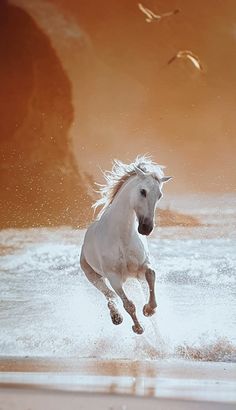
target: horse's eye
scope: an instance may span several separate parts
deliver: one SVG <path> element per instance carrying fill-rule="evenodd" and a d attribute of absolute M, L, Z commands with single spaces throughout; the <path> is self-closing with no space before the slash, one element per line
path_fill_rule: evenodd
<path fill-rule="evenodd" d="M 146 197 L 147 193 L 145 189 L 141 189 L 140 192 L 143 197 Z"/>

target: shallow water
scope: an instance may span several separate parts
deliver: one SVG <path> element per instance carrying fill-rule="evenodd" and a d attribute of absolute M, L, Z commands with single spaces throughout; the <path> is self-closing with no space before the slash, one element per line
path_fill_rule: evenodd
<path fill-rule="evenodd" d="M 123 324 L 116 327 L 111 322 L 105 299 L 85 278 L 79 267 L 79 255 L 83 231 L 63 227 L 59 229 L 34 229 L 20 230 L 10 229 L 0 231 L 0 355 L 41 356 L 49 355 L 62 356 L 138 359 L 164 357 L 182 357 L 186 359 L 221 361 L 236 361 L 236 297 L 235 195 L 220 197 L 203 197 L 198 201 L 193 197 L 175 199 L 175 207 L 181 211 L 190 212 L 199 217 L 206 225 L 194 228 L 173 227 L 156 229 L 149 241 L 157 276 L 156 288 L 159 308 L 156 315 L 151 319 L 143 317 L 142 310 L 145 298 L 138 282 L 130 280 L 126 285 L 127 293 L 132 297 L 138 307 L 138 316 L 145 328 L 145 333 L 140 336 L 133 334 L 131 328 L 131 320 L 120 305 L 124 318 Z"/>

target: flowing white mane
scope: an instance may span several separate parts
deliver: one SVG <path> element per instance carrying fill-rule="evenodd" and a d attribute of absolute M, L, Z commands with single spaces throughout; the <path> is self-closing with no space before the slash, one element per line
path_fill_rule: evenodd
<path fill-rule="evenodd" d="M 106 184 L 103 185 L 99 184 L 95 184 L 99 187 L 97 191 L 100 195 L 100 197 L 92 206 L 95 210 L 102 205 L 102 208 L 99 213 L 98 217 L 100 217 L 108 206 L 111 204 L 114 198 L 121 188 L 126 181 L 132 176 L 136 175 L 135 167 L 139 167 L 142 171 L 148 175 L 152 175 L 154 179 L 160 180 L 164 175 L 163 170 L 164 166 L 159 165 L 153 162 L 150 156 L 145 155 L 143 156 L 137 156 L 134 162 L 130 164 L 125 164 L 118 160 L 113 160 L 113 165 L 111 171 L 104 171 L 103 174 Z"/>

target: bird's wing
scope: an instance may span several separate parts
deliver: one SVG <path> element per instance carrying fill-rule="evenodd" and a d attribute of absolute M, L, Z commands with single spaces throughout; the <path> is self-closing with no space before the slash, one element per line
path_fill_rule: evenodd
<path fill-rule="evenodd" d="M 149 9 L 145 7 L 140 3 L 138 3 L 138 6 L 141 11 L 147 16 L 146 20 L 147 22 L 151 22 L 154 19 L 159 19 L 157 20 L 161 19 L 161 16 L 156 14 L 152 11 Z"/>
<path fill-rule="evenodd" d="M 148 20 L 152 20 L 153 16 L 152 17 L 152 12 L 148 9 L 144 7 L 141 3 L 138 3 L 138 6 L 140 10 L 141 11 L 146 15 Z"/>
<path fill-rule="evenodd" d="M 186 57 L 190 60 L 197 69 L 202 70 L 202 67 L 200 63 L 200 60 L 196 58 L 191 55 L 187 55 Z"/>
<path fill-rule="evenodd" d="M 175 10 L 168 12 L 162 14 L 161 17 L 168 17 L 176 14 L 179 13 L 180 10 L 179 9 L 175 9 Z"/>
<path fill-rule="evenodd" d="M 189 59 L 198 70 L 202 71 L 203 69 L 201 62 L 198 56 L 191 52 L 191 51 L 188 50 L 178 51 L 177 56 L 179 58 L 184 58 Z"/>
<path fill-rule="evenodd" d="M 179 9 L 176 9 L 170 12 L 167 12 L 160 15 L 155 14 L 153 11 L 145 7 L 140 3 L 138 3 L 138 6 L 141 11 L 147 16 L 145 20 L 148 22 L 150 22 L 154 20 L 154 19 L 159 20 L 160 20 L 163 18 L 171 16 L 178 13 L 179 11 Z"/>

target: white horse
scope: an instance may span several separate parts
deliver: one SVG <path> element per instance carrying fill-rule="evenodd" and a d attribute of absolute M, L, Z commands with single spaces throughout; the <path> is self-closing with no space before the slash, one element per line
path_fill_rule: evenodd
<path fill-rule="evenodd" d="M 99 189 L 101 197 L 92 207 L 96 208 L 102 205 L 103 207 L 98 216 L 97 220 L 91 224 L 86 233 L 81 253 L 80 264 L 89 281 L 99 290 L 103 293 L 107 300 L 112 321 L 116 326 L 124 320 L 117 309 L 115 301 L 117 295 L 121 298 L 124 308 L 132 318 L 134 324 L 132 328 L 135 333 L 142 334 L 144 330 L 137 319 L 135 305 L 126 295 L 122 286 L 128 277 L 135 277 L 139 279 L 145 276 L 149 289 L 149 300 L 143 309 L 143 315 L 148 316 L 154 315 L 157 305 L 155 295 L 155 273 L 150 264 L 150 260 L 146 238 L 153 230 L 155 209 L 158 202 L 162 196 L 162 185 L 172 178 L 164 176 L 163 167 L 156 164 L 148 156 L 137 157 L 135 161 L 128 165 L 116 160 L 114 161 L 112 170 L 104 173 L 106 184 Z M 107 285 L 106 280 L 108 281 L 113 291 Z"/>

